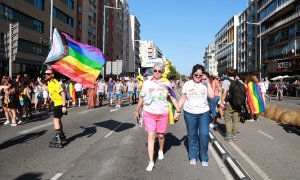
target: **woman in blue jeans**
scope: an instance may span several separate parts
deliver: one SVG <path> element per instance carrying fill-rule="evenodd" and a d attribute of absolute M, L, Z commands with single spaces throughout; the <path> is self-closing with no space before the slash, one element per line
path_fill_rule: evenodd
<path fill-rule="evenodd" d="M 208 98 L 214 98 L 214 93 L 211 86 L 208 77 L 204 73 L 204 67 L 198 64 L 193 67 L 192 72 L 193 77 L 192 80 L 188 81 L 183 85 L 182 92 L 181 96 L 179 100 L 179 107 L 183 106 L 184 113 L 184 117 L 186 124 L 188 139 L 189 148 L 188 152 L 190 164 L 195 165 L 198 158 L 200 157 L 201 162 L 202 166 L 208 166 L 208 156 L 207 154 L 209 141 L 210 139 L 209 133 L 210 115 L 210 110 Z"/>

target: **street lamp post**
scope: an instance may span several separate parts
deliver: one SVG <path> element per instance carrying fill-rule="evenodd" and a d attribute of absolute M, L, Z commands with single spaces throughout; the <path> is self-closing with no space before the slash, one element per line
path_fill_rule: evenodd
<path fill-rule="evenodd" d="M 106 24 L 106 8 L 118 10 L 122 9 L 120 8 L 110 6 L 104 5 L 103 16 L 103 32 L 102 37 L 103 41 L 101 42 L 103 42 L 102 47 L 103 53 L 105 56 L 105 36 L 106 32 L 105 28 Z M 102 73 L 103 71 L 102 78 L 104 79 L 105 72 L 105 68 L 103 67 Z M 112 61 L 111 63 L 111 69 L 112 67 Z"/>
<path fill-rule="evenodd" d="M 259 26 L 259 33 L 260 37 L 259 44 L 260 47 L 259 48 L 260 53 L 259 56 L 259 77 L 261 80 L 262 76 L 262 71 L 261 73 L 262 69 L 262 54 L 261 50 L 262 52 L 261 39 L 262 41 L 261 35 L 262 37 L 261 32 L 261 23 L 255 23 L 245 22 L 248 24 L 255 25 Z"/>
<path fill-rule="evenodd" d="M 143 40 L 134 40 L 134 77 L 136 72 L 135 69 L 136 71 L 136 62 L 135 49 L 135 42 L 139 42 Z"/>

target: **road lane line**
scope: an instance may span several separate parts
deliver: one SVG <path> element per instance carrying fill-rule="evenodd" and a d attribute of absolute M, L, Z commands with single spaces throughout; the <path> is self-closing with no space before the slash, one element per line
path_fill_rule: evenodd
<path fill-rule="evenodd" d="M 245 159 L 250 165 L 262 178 L 266 180 L 270 180 L 269 176 L 260 168 L 259 167 L 259 166 L 246 155 L 234 142 L 229 142 L 230 145 Z"/>
<path fill-rule="evenodd" d="M 60 178 L 63 174 L 64 173 L 59 172 L 56 174 L 51 178 L 49 179 L 52 180 L 56 180 Z"/>
<path fill-rule="evenodd" d="M 273 140 L 276 139 L 266 133 L 260 130 L 258 130 L 258 132 Z"/>
<path fill-rule="evenodd" d="M 18 132 L 18 134 L 26 134 L 33 131 L 43 128 L 49 126 L 53 124 L 54 123 L 51 122 L 38 126 L 22 131 Z"/>
<path fill-rule="evenodd" d="M 119 127 L 125 123 L 125 121 L 124 121 L 114 129 L 104 136 L 104 138 L 107 138 L 116 131 Z"/>
<path fill-rule="evenodd" d="M 212 146 L 213 145 L 209 144 L 209 149 L 212 154 L 214 158 L 217 162 L 217 163 L 224 175 L 227 180 L 234 180 L 233 176 L 231 174 L 227 168 L 226 167 L 223 161 L 221 160 L 216 151 Z"/>

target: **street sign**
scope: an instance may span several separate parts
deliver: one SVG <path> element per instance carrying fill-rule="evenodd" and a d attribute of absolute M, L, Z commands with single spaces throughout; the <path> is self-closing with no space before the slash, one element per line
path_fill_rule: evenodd
<path fill-rule="evenodd" d="M 6 32 L 5 43 L 5 52 L 7 56 L 8 59 L 12 61 L 15 61 L 17 52 L 18 51 L 18 47 L 19 31 L 19 23 L 10 23 L 9 28 L 9 30 L 7 34 Z"/>

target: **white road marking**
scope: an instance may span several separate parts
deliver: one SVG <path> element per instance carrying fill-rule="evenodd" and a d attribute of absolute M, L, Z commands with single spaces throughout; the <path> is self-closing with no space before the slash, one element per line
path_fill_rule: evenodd
<path fill-rule="evenodd" d="M 26 134 L 30 132 L 35 131 L 42 128 L 49 126 L 53 124 L 53 123 L 51 122 L 38 126 L 22 131 L 18 132 L 18 134 Z"/>
<path fill-rule="evenodd" d="M 260 167 L 245 154 L 234 142 L 229 142 L 230 145 L 245 159 L 250 165 L 262 178 L 266 180 L 270 180 L 270 178 Z"/>
<path fill-rule="evenodd" d="M 240 179 L 247 177 L 243 174 L 243 173 L 236 165 L 232 160 L 231 157 L 227 157 L 226 159 L 227 161 L 237 174 Z"/>
<path fill-rule="evenodd" d="M 108 134 L 103 137 L 106 138 L 107 138 L 116 131 L 119 127 L 125 123 L 124 121 L 114 129 L 108 133 Z"/>
<path fill-rule="evenodd" d="M 258 132 L 273 140 L 276 139 L 266 133 L 260 130 L 258 130 Z"/>
<path fill-rule="evenodd" d="M 56 174 L 51 178 L 49 179 L 52 180 L 56 180 L 60 178 L 63 174 L 64 173 L 59 172 Z"/>
<path fill-rule="evenodd" d="M 231 174 L 227 168 L 226 167 L 224 163 L 220 158 L 215 150 L 212 146 L 213 145 L 209 144 L 209 149 L 212 154 L 214 158 L 217 162 L 217 163 L 224 175 L 227 180 L 234 180 L 233 176 Z"/>

